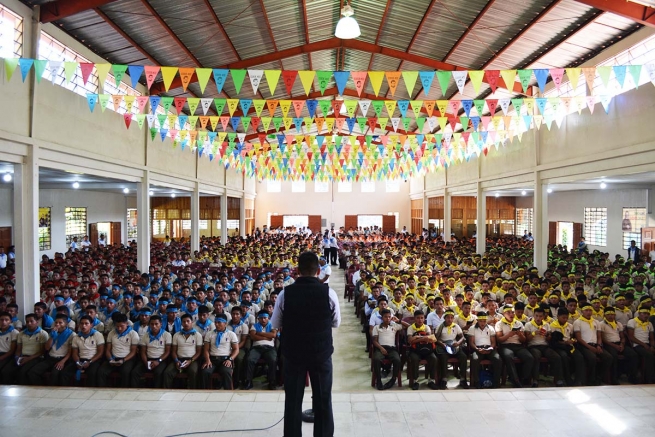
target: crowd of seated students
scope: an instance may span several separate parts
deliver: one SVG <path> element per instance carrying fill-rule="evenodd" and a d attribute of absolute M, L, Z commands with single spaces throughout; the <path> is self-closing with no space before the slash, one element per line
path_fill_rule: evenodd
<path fill-rule="evenodd" d="M 366 235 L 356 232 L 345 237 L 341 255 L 346 261 L 346 294 L 352 294 L 367 338 L 367 349 L 372 361 L 373 385 L 382 390 L 394 387 L 406 362 L 411 389 L 419 389 L 419 365 L 425 365 L 429 389 L 447 389 L 447 366 L 452 365 L 460 388 L 499 387 L 506 377 L 514 387 L 537 386 L 550 376 L 555 386 L 617 384 L 624 373 L 630 383 L 653 383 L 655 374 L 655 310 L 652 303 L 655 281 L 655 263 L 636 262 L 598 252 L 568 251 L 559 245 L 549 248 L 548 270 L 541 275 L 532 265 L 532 239 L 501 238 L 487 239 L 487 252 L 482 256 L 475 253 L 475 240 L 456 240 L 446 243 L 439 237 L 404 235 Z M 382 383 L 387 373 L 390 380 Z"/>

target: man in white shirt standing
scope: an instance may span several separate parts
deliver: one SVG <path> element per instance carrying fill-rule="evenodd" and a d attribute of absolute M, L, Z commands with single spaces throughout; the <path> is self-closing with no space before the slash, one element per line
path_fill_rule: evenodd
<path fill-rule="evenodd" d="M 331 269 L 330 265 L 327 264 L 327 261 L 325 257 L 321 257 L 319 261 L 320 268 L 320 272 L 318 278 L 322 283 L 328 284 L 331 273 Z"/>
<path fill-rule="evenodd" d="M 5 254 L 5 249 L 4 247 L 0 247 L 0 273 L 5 274 L 7 265 L 8 257 L 6 253 Z"/>

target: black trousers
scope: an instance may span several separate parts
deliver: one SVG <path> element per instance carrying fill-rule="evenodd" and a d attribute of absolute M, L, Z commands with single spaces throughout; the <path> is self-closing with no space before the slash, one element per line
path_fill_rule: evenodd
<path fill-rule="evenodd" d="M 326 263 L 329 263 L 330 259 L 330 249 L 329 247 L 325 247 L 323 250 L 323 256 L 325 257 L 326 261 Z"/>
<path fill-rule="evenodd" d="M 332 357 L 321 361 L 311 358 L 301 360 L 285 357 L 284 362 L 285 407 L 284 424 L 284 437 L 302 437 L 302 422 L 301 417 L 306 375 L 309 371 L 312 390 L 312 404 L 314 415 L 314 437 L 334 437 L 334 422 L 331 396 L 333 377 Z"/>
<path fill-rule="evenodd" d="M 154 377 L 154 388 L 163 388 L 164 373 L 166 369 L 167 365 L 167 360 L 160 363 L 153 369 L 150 371 L 140 358 L 138 361 L 135 365 L 131 373 L 131 382 L 130 384 L 132 388 L 138 388 L 142 386 L 141 379 L 146 373 L 152 373 Z"/>
<path fill-rule="evenodd" d="M 338 265 L 338 248 L 330 248 L 330 252 L 331 264 L 334 265 Z"/>
<path fill-rule="evenodd" d="M 57 386 L 68 385 L 70 381 L 64 381 L 64 368 L 60 371 L 55 368 L 55 365 L 63 358 L 54 358 L 48 355 L 47 357 L 33 367 L 27 375 L 30 385 L 43 385 L 44 379 L 44 375 L 46 372 L 50 372 L 50 381 L 46 381 L 52 386 Z"/>

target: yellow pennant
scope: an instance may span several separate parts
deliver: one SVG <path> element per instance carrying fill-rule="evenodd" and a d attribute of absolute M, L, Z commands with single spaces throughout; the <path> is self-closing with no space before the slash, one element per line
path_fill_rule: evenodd
<path fill-rule="evenodd" d="M 96 69 L 98 74 L 99 82 L 99 83 L 103 90 L 103 92 L 105 88 L 105 84 L 108 73 L 110 70 L 112 66 L 111 64 L 104 63 L 102 64 L 95 64 Z"/>
<path fill-rule="evenodd" d="M 516 70 L 502 70 L 501 69 L 500 74 L 505 84 L 505 86 L 509 91 L 513 90 L 516 74 Z"/>
<path fill-rule="evenodd" d="M 328 132 L 332 132 L 334 126 L 335 120 L 333 117 L 326 117 L 325 120 L 325 122 L 327 129 Z"/>
<path fill-rule="evenodd" d="M 368 73 L 370 81 L 374 91 L 374 93 L 377 97 L 379 94 L 380 89 L 384 76 L 384 72 L 380 71 L 369 71 Z"/>
<path fill-rule="evenodd" d="M 403 71 L 402 74 L 403 79 L 409 96 L 411 97 L 413 95 L 413 91 L 416 81 L 418 77 L 418 71 Z"/>
<path fill-rule="evenodd" d="M 305 92 L 307 96 L 308 95 L 313 84 L 314 79 L 315 75 L 315 71 L 311 70 L 306 70 L 304 71 L 298 71 L 299 76 Z"/>
<path fill-rule="evenodd" d="M 448 100 L 437 100 L 436 103 L 438 109 L 441 116 L 443 117 L 445 116 L 448 105 Z"/>
<path fill-rule="evenodd" d="M 485 73 L 483 70 L 475 70 L 471 71 L 470 69 L 469 74 L 470 79 L 476 94 L 480 93 L 481 84 Z"/>
<path fill-rule="evenodd" d="M 212 128 L 212 131 L 216 132 L 218 123 L 219 121 L 219 117 L 217 116 L 210 116 L 209 118 L 210 124 Z"/>
<path fill-rule="evenodd" d="M 283 119 L 283 123 L 286 130 L 289 131 L 291 127 L 293 124 L 293 119 L 289 117 L 284 117 Z"/>
<path fill-rule="evenodd" d="M 279 78 L 281 74 L 281 70 L 266 70 L 264 71 L 267 82 L 269 88 L 270 94 L 272 97 L 275 92 Z"/>
<path fill-rule="evenodd" d="M 579 79 L 581 73 L 581 69 L 579 68 L 566 68 L 565 70 L 568 78 L 573 90 L 575 91 L 577 87 Z"/>
<path fill-rule="evenodd" d="M 280 100 L 279 103 L 280 109 L 281 107 L 282 115 L 283 117 L 287 117 L 289 111 L 291 106 L 291 100 Z"/>
<path fill-rule="evenodd" d="M 227 99 L 228 110 L 231 117 L 232 116 L 234 115 L 234 113 L 238 107 L 240 100 L 238 99 Z"/>
<path fill-rule="evenodd" d="M 206 86 L 212 74 L 212 69 L 210 68 L 196 68 L 195 71 L 198 79 L 198 83 L 200 87 L 202 95 L 203 93 L 204 95 Z"/>
<path fill-rule="evenodd" d="M 393 115 L 395 111 L 396 105 L 396 101 L 394 100 L 385 100 L 384 103 L 388 113 L 389 117 L 393 117 Z"/>
<path fill-rule="evenodd" d="M 127 113 L 131 113 L 132 111 L 133 105 L 136 98 L 136 96 L 132 95 L 125 95 L 124 98 L 126 105 Z"/>
<path fill-rule="evenodd" d="M 178 69 L 177 67 L 163 66 L 161 68 L 161 72 L 166 92 L 167 91 L 168 92 L 174 78 L 177 73 Z"/>
<path fill-rule="evenodd" d="M 187 102 L 189 107 L 190 113 L 191 115 L 195 114 L 197 108 L 200 102 L 200 99 L 198 98 L 187 98 Z"/>

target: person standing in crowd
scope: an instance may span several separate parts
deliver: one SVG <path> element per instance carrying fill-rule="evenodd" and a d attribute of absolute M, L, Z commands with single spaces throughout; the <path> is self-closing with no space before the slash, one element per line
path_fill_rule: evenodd
<path fill-rule="evenodd" d="M 331 356 L 334 350 L 332 338 L 332 328 L 337 328 L 341 322 L 339 302 L 337 294 L 325 284 L 321 283 L 318 278 L 320 271 L 318 256 L 311 252 L 303 252 L 298 259 L 298 279 L 291 285 L 284 288 L 278 296 L 271 321 L 272 327 L 282 331 L 281 347 L 284 363 L 285 400 L 284 433 L 285 437 L 298 437 L 302 435 L 301 414 L 306 374 L 309 373 L 313 394 L 312 398 L 315 435 L 329 437 L 334 436 L 334 422 L 331 397 L 333 373 Z"/>

